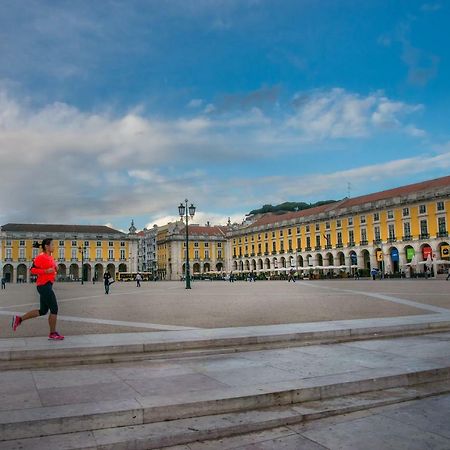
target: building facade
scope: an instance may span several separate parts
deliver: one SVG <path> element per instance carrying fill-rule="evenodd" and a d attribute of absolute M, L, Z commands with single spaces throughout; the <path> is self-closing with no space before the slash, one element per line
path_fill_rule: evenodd
<path fill-rule="evenodd" d="M 155 225 L 150 229 L 145 228 L 138 233 L 139 240 L 138 243 L 138 271 L 142 272 L 146 272 L 157 273 L 157 243 L 158 227 L 159 226 Z"/>
<path fill-rule="evenodd" d="M 190 271 L 194 276 L 205 274 L 223 273 L 227 270 L 226 265 L 227 227 L 207 225 L 206 226 L 194 225 L 189 225 L 189 249 Z M 185 274 L 186 255 L 185 226 L 182 222 L 170 223 L 164 227 L 159 228 L 157 238 L 158 277 L 162 279 L 173 280 L 180 280 Z"/>
<path fill-rule="evenodd" d="M 312 270 L 321 271 L 340 271 L 369 270 L 375 267 L 385 273 L 393 273 L 425 270 L 424 261 L 432 258 L 435 272 L 446 270 L 449 254 L 448 224 L 450 219 L 450 176 L 354 198 L 302 211 L 283 214 L 266 214 L 243 226 L 236 227 L 227 234 L 229 251 L 228 269 L 238 272 L 254 271 L 271 273 L 287 271 L 293 268 L 298 271 Z"/>
<path fill-rule="evenodd" d="M 94 276 L 98 279 L 102 278 L 105 271 L 109 271 L 113 277 L 118 272 L 137 271 L 137 238 L 130 227 L 130 235 L 106 226 L 78 225 L 24 224 L 10 224 L 2 225 L 0 235 L 0 272 L 5 279 L 10 282 L 26 282 L 30 280 L 29 270 L 33 260 L 41 250 L 33 248 L 33 243 L 41 241 L 45 238 L 53 238 L 54 250 L 53 255 L 58 265 L 58 280 L 78 280 L 83 276 L 84 281 L 90 281 Z"/>

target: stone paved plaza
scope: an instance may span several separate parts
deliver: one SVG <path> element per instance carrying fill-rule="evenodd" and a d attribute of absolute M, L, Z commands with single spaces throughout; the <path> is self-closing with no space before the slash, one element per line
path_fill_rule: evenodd
<path fill-rule="evenodd" d="M 328 281 L 304 281 L 293 283 L 284 281 L 234 282 L 194 282 L 192 290 L 185 290 L 182 282 L 145 282 L 139 290 L 134 283 L 116 283 L 112 285 L 110 295 L 105 295 L 101 284 L 91 284 L 59 283 L 54 286 L 60 309 L 60 331 L 67 335 L 81 334 L 173 330 L 188 328 L 214 328 L 293 323 L 430 314 L 450 311 L 449 281 L 441 280 L 332 280 Z M 7 289 L 0 292 L 0 337 L 13 337 L 8 323 L 13 312 L 21 313 L 38 306 L 38 296 L 34 285 L 7 285 Z M 44 319 L 36 319 L 26 323 L 18 329 L 14 336 L 18 337 L 46 335 L 47 325 Z"/>

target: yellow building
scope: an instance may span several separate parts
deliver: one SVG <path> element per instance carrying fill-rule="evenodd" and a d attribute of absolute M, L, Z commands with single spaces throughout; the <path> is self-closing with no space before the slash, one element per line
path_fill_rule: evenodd
<path fill-rule="evenodd" d="M 33 248 L 33 242 L 40 242 L 45 238 L 52 238 L 54 245 L 53 257 L 58 262 L 58 280 L 80 280 L 82 273 L 85 281 L 91 280 L 95 276 L 100 280 L 107 269 L 113 277 L 118 272 L 136 271 L 132 268 L 137 264 L 137 242 L 133 223 L 129 235 L 106 226 L 80 225 L 24 224 L 9 223 L 1 227 L 1 247 L 0 260 L 2 265 L 1 272 L 6 280 L 12 282 L 27 282 L 30 278 L 29 270 L 33 259 L 41 250 Z"/>
<path fill-rule="evenodd" d="M 189 225 L 189 248 L 190 272 L 194 276 L 219 274 L 225 270 L 226 235 L 227 227 L 215 226 L 209 226 Z M 182 222 L 177 222 L 166 225 L 158 230 L 157 247 L 158 269 L 159 277 L 163 279 L 174 280 L 179 280 L 185 273 L 186 254 L 185 227 Z"/>
<path fill-rule="evenodd" d="M 411 267 L 416 271 L 423 271 L 429 254 L 435 271 L 442 271 L 448 266 L 444 263 L 449 260 L 449 247 L 448 230 L 450 203 L 450 176 L 363 196 L 352 198 L 302 211 L 282 214 L 266 214 L 251 218 L 242 226 L 236 226 L 227 234 L 230 256 L 228 269 L 238 272 L 284 273 L 292 268 L 298 271 L 315 271 L 319 273 L 351 273 L 358 269 L 367 271 L 375 267 L 386 273 L 410 272 Z"/>

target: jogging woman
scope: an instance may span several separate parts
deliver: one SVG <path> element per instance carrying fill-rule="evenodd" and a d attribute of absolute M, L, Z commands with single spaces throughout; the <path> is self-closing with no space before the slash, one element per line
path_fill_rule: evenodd
<path fill-rule="evenodd" d="M 56 330 L 56 324 L 57 320 L 58 308 L 56 297 L 53 291 L 53 284 L 55 280 L 57 272 L 56 264 L 52 256 L 53 248 L 53 244 L 52 239 L 48 238 L 43 240 L 41 245 L 35 243 L 34 248 L 42 247 L 42 253 L 34 259 L 32 267 L 30 271 L 33 275 L 37 275 L 37 289 L 40 296 L 40 309 L 30 311 L 22 316 L 14 316 L 12 322 L 13 332 L 19 327 L 23 321 L 45 315 L 50 310 L 48 320 L 50 331 L 49 340 L 63 340 L 64 336 L 60 335 Z"/>

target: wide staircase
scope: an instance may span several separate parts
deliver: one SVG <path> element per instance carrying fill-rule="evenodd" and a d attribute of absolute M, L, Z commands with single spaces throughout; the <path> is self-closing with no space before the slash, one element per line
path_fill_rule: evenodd
<path fill-rule="evenodd" d="M 236 328 L 76 336 L 61 342 L 50 342 L 40 338 L 0 339 L 0 397 L 6 401 L 0 412 L 0 449 L 153 449 L 242 434 L 450 392 L 450 316 L 444 313 L 419 316 Z"/>

